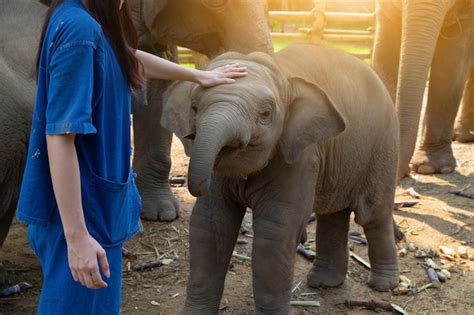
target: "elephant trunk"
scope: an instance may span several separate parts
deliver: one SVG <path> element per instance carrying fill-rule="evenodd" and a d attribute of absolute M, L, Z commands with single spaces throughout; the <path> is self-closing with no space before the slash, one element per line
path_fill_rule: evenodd
<path fill-rule="evenodd" d="M 211 175 L 218 155 L 224 147 L 235 148 L 246 147 L 250 140 L 251 134 L 249 125 L 242 115 L 232 108 L 227 104 L 223 104 L 212 110 L 213 111 L 202 115 L 196 125 L 196 137 L 192 149 L 191 157 L 188 174 L 188 185 L 190 193 L 194 196 L 198 197 L 204 195 L 209 188 Z"/>
<path fill-rule="evenodd" d="M 405 1 L 403 7 L 402 40 L 396 103 L 400 121 L 400 136 L 401 146 L 399 176 L 402 177 L 408 172 L 408 166 L 415 149 L 419 122 L 428 72 L 432 61 L 438 37 L 447 11 L 451 5 L 449 0 L 434 1 L 430 0 L 420 0 L 416 1 Z"/>

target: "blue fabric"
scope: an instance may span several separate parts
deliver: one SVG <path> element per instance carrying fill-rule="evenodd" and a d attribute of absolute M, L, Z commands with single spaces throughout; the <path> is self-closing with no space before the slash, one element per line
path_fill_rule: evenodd
<path fill-rule="evenodd" d="M 141 203 L 135 183 L 135 175 L 130 166 L 131 148 L 130 138 L 131 116 L 131 91 L 112 47 L 97 21 L 92 18 L 80 0 L 65 0 L 63 4 L 55 11 L 49 23 L 41 53 L 38 81 L 38 87 L 26 166 L 21 189 L 17 212 L 17 218 L 25 223 L 46 226 L 53 223 L 53 217 L 59 212 L 54 195 L 50 173 L 46 143 L 46 135 L 61 134 L 76 134 L 75 144 L 78 156 L 80 171 L 83 208 L 87 227 L 92 236 L 104 247 L 118 245 L 139 231 L 139 214 Z"/>
<path fill-rule="evenodd" d="M 102 278 L 109 287 L 96 290 L 89 289 L 74 281 L 68 264 L 67 247 L 62 227 L 59 221 L 47 226 L 32 224 L 28 225 L 28 239 L 33 250 L 39 258 L 43 273 L 43 285 L 38 305 L 37 315 L 66 314 L 71 315 L 120 314 L 122 271 L 121 267 L 122 261 L 121 252 L 122 244 L 105 249 L 110 269 L 110 278 L 106 278 L 101 272 Z"/>

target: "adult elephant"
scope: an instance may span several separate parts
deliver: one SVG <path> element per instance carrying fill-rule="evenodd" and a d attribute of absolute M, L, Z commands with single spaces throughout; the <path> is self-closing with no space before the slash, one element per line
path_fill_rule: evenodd
<path fill-rule="evenodd" d="M 373 66 L 386 84 L 396 104 L 400 121 L 401 151 L 399 173 L 400 178 L 409 173 L 410 160 L 415 172 L 428 174 L 453 172 L 456 164 L 451 147 L 455 117 L 464 91 L 463 107 L 455 138 L 465 141 L 473 141 L 474 137 L 471 133 L 474 128 L 474 70 L 474 2 L 470 0 L 377 0 L 377 28 L 373 58 Z M 428 102 L 420 146 L 414 156 L 426 80 L 430 70 Z"/>
<path fill-rule="evenodd" d="M 0 124 L 1 128 L 0 135 L 0 247 L 5 239 L 15 212 L 24 167 L 32 115 L 36 86 L 34 78 L 34 60 L 39 31 L 47 8 L 38 2 L 27 0 L 16 0 L 14 1 L 0 1 L 0 54 Z"/>
<path fill-rule="evenodd" d="M 140 39 L 140 48 L 149 52 L 176 60 L 176 52 L 175 45 L 183 46 L 194 50 L 211 58 L 225 51 L 230 50 L 245 53 L 256 51 L 272 53 L 273 49 L 265 12 L 263 0 L 172 0 L 129 0 L 138 28 Z M 179 215 L 179 203 L 171 192 L 169 184 L 169 173 L 171 165 L 170 152 L 172 134 L 159 125 L 162 107 L 162 95 L 170 83 L 163 81 L 148 82 L 147 91 L 147 105 L 134 115 L 134 156 L 133 167 L 138 172 L 137 184 L 143 200 L 142 217 L 151 220 L 172 221 Z"/>
<path fill-rule="evenodd" d="M 14 216 L 23 172 L 26 161 L 25 157 L 28 143 L 36 85 L 33 74 L 36 45 L 38 38 L 38 30 L 41 26 L 46 7 L 37 2 L 29 0 L 22 0 L 8 1 L 0 0 L 0 61 L 0 248 L 4 242 Z M 3 269 L 0 263 L 0 289 L 5 284 L 7 280 Z"/>

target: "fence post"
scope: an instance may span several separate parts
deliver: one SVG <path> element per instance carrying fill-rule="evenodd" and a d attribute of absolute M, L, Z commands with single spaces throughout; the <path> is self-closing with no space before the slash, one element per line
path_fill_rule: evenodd
<path fill-rule="evenodd" d="M 314 7 L 312 11 L 313 17 L 314 17 L 314 21 L 310 30 L 309 30 L 311 42 L 316 43 L 320 43 L 323 37 L 324 29 L 326 25 L 325 11 L 326 7 L 326 0 L 314 0 Z"/>

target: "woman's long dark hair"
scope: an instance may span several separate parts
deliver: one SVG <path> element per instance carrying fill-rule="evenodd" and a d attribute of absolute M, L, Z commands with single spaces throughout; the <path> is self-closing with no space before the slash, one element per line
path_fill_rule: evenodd
<path fill-rule="evenodd" d="M 125 0 L 120 10 L 120 0 L 87 0 L 87 6 L 90 13 L 100 24 L 105 34 L 110 41 L 124 73 L 132 89 L 140 89 L 143 85 L 143 79 L 140 73 L 140 64 L 134 54 L 134 49 L 136 49 L 138 44 L 138 38 L 136 30 L 131 17 L 130 10 Z M 39 67 L 39 61 L 42 47 L 49 22 L 55 10 L 65 0 L 50 0 L 50 5 L 43 27 L 37 55 L 37 72 Z"/>

